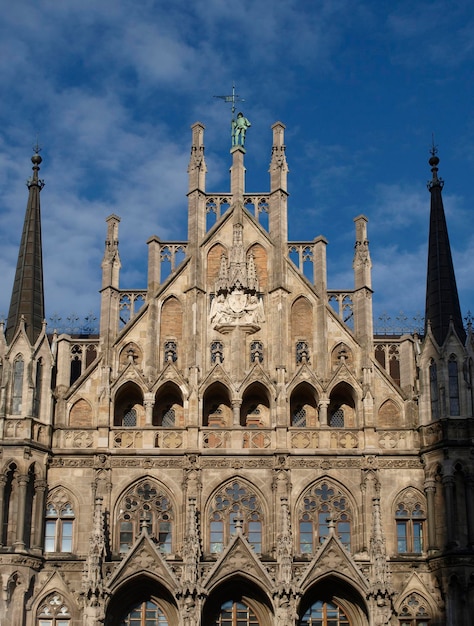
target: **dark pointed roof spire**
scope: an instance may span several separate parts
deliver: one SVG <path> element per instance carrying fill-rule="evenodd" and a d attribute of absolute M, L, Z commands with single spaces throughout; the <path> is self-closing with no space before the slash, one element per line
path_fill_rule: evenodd
<path fill-rule="evenodd" d="M 442 345 L 447 335 L 451 321 L 460 340 L 464 343 L 466 336 L 462 321 L 456 282 L 445 215 L 442 197 L 442 190 L 445 182 L 438 176 L 438 169 L 439 159 L 437 155 L 437 148 L 433 142 L 429 162 L 432 173 L 432 178 L 427 185 L 431 195 L 430 221 L 429 236 L 425 320 L 425 335 L 429 323 L 438 345 Z"/>
<path fill-rule="evenodd" d="M 36 142 L 31 160 L 33 164 L 33 173 L 27 182 L 29 193 L 23 229 L 9 311 L 7 324 L 6 335 L 7 342 L 10 343 L 22 320 L 24 320 L 27 336 L 32 344 L 36 341 L 41 331 L 45 315 L 44 310 L 44 295 L 42 257 L 40 195 L 45 182 L 38 177 L 39 167 L 42 161 L 38 142 Z"/>

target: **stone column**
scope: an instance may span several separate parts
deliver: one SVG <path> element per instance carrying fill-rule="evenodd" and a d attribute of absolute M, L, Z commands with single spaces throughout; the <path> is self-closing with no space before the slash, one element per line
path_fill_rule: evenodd
<path fill-rule="evenodd" d="M 427 548 L 428 552 L 432 552 L 438 549 L 436 542 L 436 519 L 435 504 L 436 484 L 434 479 L 425 480 L 424 488 L 427 500 L 427 512 L 428 534 L 428 544 Z"/>
<path fill-rule="evenodd" d="M 327 426 L 328 424 L 328 415 L 327 413 L 329 404 L 329 400 L 323 400 L 319 402 L 319 416 L 320 426 Z"/>
<path fill-rule="evenodd" d="M 445 504 L 446 524 L 447 532 L 446 543 L 447 547 L 453 547 L 456 545 L 455 530 L 455 511 L 454 507 L 455 503 L 455 498 L 454 489 L 455 485 L 454 476 L 451 475 L 447 475 L 442 478 L 444 492 Z"/>
<path fill-rule="evenodd" d="M 233 426 L 239 426 L 240 424 L 240 414 L 241 400 L 239 399 L 234 399 L 236 400 L 232 400 L 232 406 L 233 422 Z"/>
<path fill-rule="evenodd" d="M 26 506 L 27 488 L 29 480 L 28 475 L 21 474 L 17 478 L 17 507 L 16 530 L 16 536 L 15 547 L 19 549 L 24 549 L 25 547 L 24 537 L 25 533 L 25 518 Z"/>
<path fill-rule="evenodd" d="M 465 493 L 466 491 L 466 511 L 467 519 L 468 541 L 468 546 L 472 548 L 474 545 L 474 475 L 470 474 L 466 476 Z"/>
<path fill-rule="evenodd" d="M 3 544 L 3 530 L 4 508 L 4 500 L 5 488 L 7 481 L 7 477 L 1 473 L 0 478 L 0 546 L 4 545 Z"/>
<path fill-rule="evenodd" d="M 47 488 L 47 484 L 45 480 L 39 480 L 35 482 L 35 495 L 33 511 L 33 517 L 32 522 L 34 526 L 34 530 L 32 540 L 32 547 L 35 549 L 41 549 L 43 540 L 43 528 L 45 516 L 45 496 Z"/>
<path fill-rule="evenodd" d="M 145 418 L 145 424 L 151 427 L 153 419 L 154 397 L 154 393 L 145 393 L 144 396 Z"/>

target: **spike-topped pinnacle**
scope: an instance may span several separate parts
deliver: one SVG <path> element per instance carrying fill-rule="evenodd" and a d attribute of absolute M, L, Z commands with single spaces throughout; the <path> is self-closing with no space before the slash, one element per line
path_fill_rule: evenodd
<path fill-rule="evenodd" d="M 431 156 L 429 160 L 429 164 L 431 167 L 432 175 L 432 179 L 426 183 L 429 190 L 431 190 L 433 186 L 437 186 L 442 189 L 444 185 L 444 180 L 438 177 L 438 171 L 439 157 L 437 156 L 438 150 L 437 146 L 434 143 L 434 135 L 432 145 L 430 152 Z"/>
<path fill-rule="evenodd" d="M 33 165 L 33 174 L 27 182 L 29 194 L 15 276 L 10 304 L 6 333 L 8 343 L 12 340 L 16 331 L 21 328 L 23 323 L 30 342 L 34 344 L 43 329 L 44 313 L 44 299 L 41 232 L 40 193 L 44 186 L 44 181 L 38 178 L 39 166 L 43 160 L 39 154 L 40 149 L 38 143 L 33 149 L 35 153 L 31 158 Z"/>
<path fill-rule="evenodd" d="M 442 196 L 443 180 L 438 177 L 438 168 L 439 160 L 436 147 L 433 142 L 429 162 L 433 175 L 432 180 L 427 183 L 431 196 L 429 243 L 428 248 L 428 261 L 425 318 L 425 335 L 430 329 L 438 345 L 442 345 L 447 336 L 451 322 L 461 343 L 464 343 L 465 335 L 460 309 L 458 294 L 443 203 Z"/>

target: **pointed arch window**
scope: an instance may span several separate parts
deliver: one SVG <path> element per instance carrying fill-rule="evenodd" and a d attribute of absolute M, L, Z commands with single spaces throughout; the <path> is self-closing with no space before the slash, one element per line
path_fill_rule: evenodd
<path fill-rule="evenodd" d="M 458 369 L 457 361 L 455 356 L 451 355 L 448 362 L 448 371 L 449 393 L 449 400 L 450 416 L 460 416 L 459 388 Z"/>
<path fill-rule="evenodd" d="M 246 603 L 239 601 L 234 601 L 230 600 L 222 604 L 218 616 L 212 621 L 210 626 L 259 626 L 260 623 L 257 617 L 251 608 Z"/>
<path fill-rule="evenodd" d="M 41 357 L 37 362 L 36 373 L 35 388 L 34 392 L 33 415 L 38 418 L 40 414 L 42 389 L 43 379 L 43 361 Z"/>
<path fill-rule="evenodd" d="M 140 602 L 131 607 L 121 621 L 119 626 L 168 626 L 168 619 L 158 604 L 152 600 L 148 600 L 146 601 Z"/>
<path fill-rule="evenodd" d="M 24 370 L 24 363 L 23 358 L 20 356 L 14 361 L 13 372 L 12 404 L 12 413 L 16 415 L 21 413 L 22 409 L 23 386 Z"/>
<path fill-rule="evenodd" d="M 37 626 L 69 626 L 71 623 L 71 615 L 67 604 L 61 594 L 57 593 L 53 593 L 41 604 L 38 613 Z"/>
<path fill-rule="evenodd" d="M 165 363 L 169 362 L 173 363 L 177 361 L 178 356 L 177 349 L 177 342 L 173 340 L 169 340 L 164 342 L 164 359 Z"/>
<path fill-rule="evenodd" d="M 211 343 L 210 352 L 211 350 L 211 363 L 214 364 L 219 363 L 223 363 L 224 359 L 224 347 L 222 341 L 215 341 Z"/>
<path fill-rule="evenodd" d="M 402 605 L 399 617 L 400 617 L 399 626 L 428 626 L 430 622 L 430 618 L 425 601 L 418 593 L 411 593 L 405 600 Z"/>
<path fill-rule="evenodd" d="M 308 341 L 301 340 L 296 343 L 296 361 L 297 365 L 304 363 L 310 363 Z"/>
<path fill-rule="evenodd" d="M 49 502 L 46 507 L 45 522 L 45 535 L 44 548 L 45 552 L 64 552 L 71 553 L 73 550 L 73 535 L 75 515 L 72 505 L 68 502 L 62 505 L 53 502 Z"/>
<path fill-rule="evenodd" d="M 318 600 L 305 613 L 300 622 L 300 626 L 350 626 L 350 621 L 342 609 L 337 604 Z"/>
<path fill-rule="evenodd" d="M 429 367 L 430 391 L 430 399 L 432 419 L 433 420 L 440 418 L 439 409 L 438 380 L 437 367 L 436 363 L 432 360 Z"/>
<path fill-rule="evenodd" d="M 145 480 L 131 488 L 122 499 L 119 507 L 118 520 L 118 530 L 119 552 L 123 554 L 129 551 L 140 532 L 141 524 L 147 525 L 149 535 L 157 541 L 160 551 L 164 554 L 170 554 L 172 550 L 173 510 L 168 496 L 162 491 L 158 485 L 150 481 Z"/>
<path fill-rule="evenodd" d="M 344 546 L 349 550 L 351 546 L 351 531 L 352 515 L 346 496 L 335 486 L 325 481 L 310 489 L 302 499 L 299 509 L 299 550 L 301 554 L 313 554 L 328 536 L 331 519 L 335 526 L 335 532 Z"/>
<path fill-rule="evenodd" d="M 395 514 L 397 539 L 397 550 L 399 554 L 411 553 L 420 555 L 423 551 L 424 528 L 426 521 L 426 516 L 422 504 L 414 500 L 408 495 L 403 501 L 398 503 Z"/>
<path fill-rule="evenodd" d="M 253 365 L 253 363 L 263 363 L 263 343 L 260 341 L 253 341 L 250 345 L 250 361 Z"/>
<path fill-rule="evenodd" d="M 244 485 L 236 481 L 223 489 L 215 496 L 212 509 L 210 513 L 210 553 L 221 553 L 232 536 L 236 534 L 239 526 L 258 555 L 262 552 L 262 529 L 263 517 L 261 507 L 257 496 Z"/>

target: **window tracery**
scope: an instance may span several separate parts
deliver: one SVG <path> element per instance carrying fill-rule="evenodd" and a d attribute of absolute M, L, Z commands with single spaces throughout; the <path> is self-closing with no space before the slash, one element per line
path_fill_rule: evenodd
<path fill-rule="evenodd" d="M 149 535 L 157 541 L 160 551 L 165 554 L 170 554 L 172 550 L 173 509 L 169 498 L 159 486 L 149 480 L 145 480 L 132 487 L 123 497 L 119 506 L 118 519 L 119 553 L 127 553 L 140 533 L 140 527 L 142 523 L 147 524 Z"/>
<path fill-rule="evenodd" d="M 45 522 L 45 537 L 44 546 L 45 552 L 65 552 L 69 553 L 73 551 L 73 534 L 75 516 L 73 508 L 70 502 L 63 503 L 55 501 L 49 501 L 46 507 Z"/>
<path fill-rule="evenodd" d="M 260 341 L 253 341 L 250 345 L 250 363 L 263 363 L 263 343 Z"/>
<path fill-rule="evenodd" d="M 33 415 L 37 418 L 40 414 L 41 402 L 41 398 L 43 378 L 43 359 L 39 358 L 37 362 L 36 368 L 35 385 L 34 391 L 33 410 Z"/>
<path fill-rule="evenodd" d="M 302 499 L 299 509 L 299 550 L 301 554 L 313 554 L 328 536 L 330 522 L 334 522 L 336 534 L 344 546 L 349 550 L 351 546 L 351 530 L 352 516 L 350 507 L 347 499 L 340 489 L 326 480 L 310 489 Z"/>
<path fill-rule="evenodd" d="M 234 601 L 230 600 L 222 604 L 218 615 L 214 621 L 213 619 L 211 626 L 259 626 L 259 620 L 253 611 L 246 603 L 239 601 Z"/>
<path fill-rule="evenodd" d="M 168 626 L 168 619 L 156 602 L 152 600 L 147 600 L 136 604 L 131 608 L 120 622 L 120 626 Z"/>
<path fill-rule="evenodd" d="M 177 341 L 169 340 L 164 343 L 164 359 L 165 363 L 169 362 L 173 363 L 177 361 L 178 357 L 177 352 Z"/>
<path fill-rule="evenodd" d="M 68 606 L 62 595 L 58 593 L 54 593 L 49 595 L 44 602 L 40 606 L 38 613 L 38 618 L 37 622 L 38 626 L 69 626 L 71 622 L 71 614 Z"/>
<path fill-rule="evenodd" d="M 450 415 L 455 416 L 460 416 L 459 388 L 458 371 L 458 366 L 457 361 L 455 355 L 451 355 L 448 362 L 448 372 L 449 394 L 449 403 Z"/>
<path fill-rule="evenodd" d="M 211 342 L 211 364 L 222 363 L 224 360 L 224 347 L 222 342 L 218 341 Z"/>
<path fill-rule="evenodd" d="M 240 527 L 257 554 L 262 553 L 262 527 L 263 517 L 261 507 L 257 496 L 241 483 L 236 481 L 225 487 L 215 496 L 210 515 L 210 553 L 220 553 L 232 537 Z"/>
<path fill-rule="evenodd" d="M 24 361 L 22 356 L 18 356 L 15 361 L 13 368 L 13 377 L 12 400 L 12 414 L 20 414 L 22 409 L 23 386 L 24 368 Z"/>
<path fill-rule="evenodd" d="M 431 412 L 432 416 L 432 420 L 436 420 L 440 417 L 439 412 L 438 380 L 437 369 L 436 363 L 432 360 L 429 367 L 430 393 Z"/>
<path fill-rule="evenodd" d="M 421 554 L 423 550 L 424 529 L 426 521 L 426 515 L 423 503 L 414 491 L 407 491 L 398 500 L 395 513 L 395 517 L 397 538 L 397 551 L 399 554 L 410 553 Z"/>
<path fill-rule="evenodd" d="M 310 363 L 308 341 L 298 341 L 296 344 L 296 363 L 299 364 L 306 363 Z"/>
<path fill-rule="evenodd" d="M 418 593 L 411 593 L 402 604 L 400 614 L 400 626 L 428 626 L 430 621 L 430 617 L 424 600 Z"/>
<path fill-rule="evenodd" d="M 300 626 L 350 626 L 350 621 L 341 608 L 335 603 L 318 600 L 305 613 L 300 623 Z"/>

